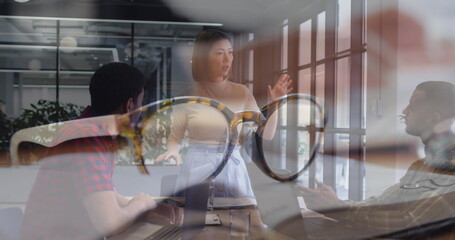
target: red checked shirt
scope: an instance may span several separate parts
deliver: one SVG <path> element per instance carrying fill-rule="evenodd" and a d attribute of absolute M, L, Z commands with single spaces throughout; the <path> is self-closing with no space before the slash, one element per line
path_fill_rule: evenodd
<path fill-rule="evenodd" d="M 114 184 L 112 179 L 116 158 L 116 144 L 111 136 L 105 137 L 83 138 L 65 142 L 49 150 L 48 154 L 40 162 L 40 168 L 26 206 L 24 219 L 21 234 L 21 239 L 98 239 L 103 237 L 94 228 L 82 201 L 84 197 L 91 193 L 101 191 L 114 191 Z M 100 129 L 94 125 L 87 124 L 83 125 L 73 124 L 65 128 L 58 134 L 65 134 L 72 135 L 89 131 L 97 133 L 102 136 L 106 129 Z"/>

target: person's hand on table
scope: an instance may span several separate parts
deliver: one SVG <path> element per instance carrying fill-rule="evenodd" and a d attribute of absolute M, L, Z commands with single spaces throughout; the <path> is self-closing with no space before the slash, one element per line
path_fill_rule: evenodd
<path fill-rule="evenodd" d="M 301 192 L 303 196 L 305 203 L 309 209 L 314 210 L 322 210 L 331 208 L 340 200 L 332 188 L 324 184 L 316 179 L 317 189 L 312 189 L 299 185 L 295 185 Z"/>
<path fill-rule="evenodd" d="M 160 203 L 155 208 L 148 211 L 145 216 L 145 220 L 149 222 L 154 224 L 165 225 L 169 225 L 169 224 L 181 226 L 183 222 L 183 208 L 182 208 L 164 203 Z"/>
<path fill-rule="evenodd" d="M 173 159 L 176 161 L 176 165 L 179 166 L 180 166 L 182 162 L 181 157 L 178 151 L 178 150 L 174 151 L 168 151 L 158 156 L 155 160 L 156 163 L 158 163 L 164 160 Z"/>
<path fill-rule="evenodd" d="M 142 213 L 142 211 L 148 211 L 146 210 L 152 209 L 156 207 L 156 204 L 154 200 L 147 194 L 143 193 L 139 193 L 128 201 L 127 204 L 128 205 L 137 205 Z M 117 200 L 118 201 L 119 201 L 118 197 Z"/>

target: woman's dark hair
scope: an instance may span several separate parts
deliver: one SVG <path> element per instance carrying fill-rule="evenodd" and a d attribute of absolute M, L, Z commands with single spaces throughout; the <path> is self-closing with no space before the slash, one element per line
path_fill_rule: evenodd
<path fill-rule="evenodd" d="M 145 80 L 143 73 L 137 69 L 127 64 L 118 62 L 114 62 L 105 65 L 96 70 L 91 79 L 90 83 L 91 107 L 96 116 L 111 114 L 130 98 L 131 98 L 136 102 L 139 95 L 144 90 Z"/>
<path fill-rule="evenodd" d="M 217 41 L 222 40 L 227 40 L 231 43 L 231 40 L 227 34 L 218 30 L 214 29 L 208 29 L 199 33 L 196 40 L 193 52 L 192 63 L 192 71 L 193 79 L 198 82 L 202 81 L 207 80 L 208 64 L 208 58 L 210 50 Z"/>

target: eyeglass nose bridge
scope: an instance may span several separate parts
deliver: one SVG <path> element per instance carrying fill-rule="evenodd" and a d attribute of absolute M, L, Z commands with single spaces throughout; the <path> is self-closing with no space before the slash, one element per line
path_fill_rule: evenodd
<path fill-rule="evenodd" d="M 264 116 L 259 112 L 251 111 L 245 111 L 243 112 L 236 112 L 234 116 L 230 123 L 230 128 L 234 128 L 239 124 L 241 123 L 252 122 L 258 125 L 260 125 L 266 120 Z"/>
<path fill-rule="evenodd" d="M 251 122 L 259 128 L 262 128 L 266 121 L 266 119 L 262 113 L 261 112 L 251 111 L 242 111 L 244 112 L 239 112 L 235 113 L 229 125 L 231 131 L 236 130 L 238 125 L 242 123 L 251 123 Z"/>

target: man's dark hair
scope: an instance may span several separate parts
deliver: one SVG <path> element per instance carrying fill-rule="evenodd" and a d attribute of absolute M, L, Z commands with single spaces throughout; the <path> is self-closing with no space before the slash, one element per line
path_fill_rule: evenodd
<path fill-rule="evenodd" d="M 418 84 L 416 88 L 426 93 L 426 97 L 429 102 L 441 116 L 444 119 L 452 118 L 455 117 L 455 87 L 452 83 L 441 81 L 429 81 Z"/>
<path fill-rule="evenodd" d="M 193 79 L 198 82 L 202 81 L 207 80 L 207 74 L 208 58 L 210 50 L 217 41 L 222 40 L 227 40 L 231 42 L 231 40 L 227 34 L 221 31 L 214 29 L 208 29 L 199 33 L 196 40 L 193 52 L 192 63 L 192 71 Z"/>
<path fill-rule="evenodd" d="M 111 114 L 130 98 L 131 98 L 136 102 L 139 95 L 143 90 L 145 83 L 145 79 L 143 73 L 137 69 L 127 64 L 118 62 L 114 62 L 105 65 L 96 70 L 91 79 L 90 84 L 91 106 L 93 113 L 97 116 Z"/>

